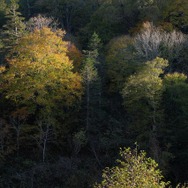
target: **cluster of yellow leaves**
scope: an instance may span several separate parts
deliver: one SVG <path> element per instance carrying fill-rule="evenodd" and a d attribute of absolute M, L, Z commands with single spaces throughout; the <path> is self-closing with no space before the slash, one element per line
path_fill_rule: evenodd
<path fill-rule="evenodd" d="M 165 75 L 164 81 L 165 85 L 171 85 L 181 83 L 185 83 L 187 79 L 187 76 L 185 74 L 181 73 L 180 73 L 174 72 L 176 73 L 170 74 Z"/>
<path fill-rule="evenodd" d="M 4 66 L 0 66 L 0 73 L 3 73 L 4 72 L 6 68 Z"/>
<path fill-rule="evenodd" d="M 146 158 L 146 153 L 142 151 L 142 152 L 138 153 L 136 149 L 132 152 L 130 148 L 124 148 L 126 149 L 120 151 L 120 155 L 122 159 L 116 161 L 120 164 L 119 165 L 112 168 L 106 168 L 103 172 L 103 181 L 99 184 L 97 184 L 93 187 L 98 188 L 150 188 L 164 188 L 168 186 L 169 182 L 165 183 L 167 182 L 162 181 L 163 177 L 160 171 L 157 169 L 158 165 L 155 161 L 150 158 Z"/>
<path fill-rule="evenodd" d="M 18 103 L 28 104 L 33 104 L 47 107 L 51 108 L 57 103 L 61 102 L 65 105 L 70 105 L 77 99 L 81 96 L 81 77 L 77 74 L 72 72 L 73 67 L 72 62 L 67 55 L 67 42 L 63 41 L 62 38 L 63 33 L 59 31 L 53 32 L 48 28 L 43 28 L 43 29 L 35 31 L 25 36 L 20 39 L 17 46 L 13 49 L 12 54 L 14 55 L 13 58 L 9 59 L 9 67 L 5 73 L 1 77 L 0 81 L 4 86 L 2 89 L 6 97 Z"/>

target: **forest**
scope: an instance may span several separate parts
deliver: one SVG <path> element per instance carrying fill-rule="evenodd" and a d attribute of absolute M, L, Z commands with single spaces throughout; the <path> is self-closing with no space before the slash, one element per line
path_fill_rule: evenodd
<path fill-rule="evenodd" d="M 188 188 L 188 0 L 0 0 L 0 188 L 168 188 Z"/>

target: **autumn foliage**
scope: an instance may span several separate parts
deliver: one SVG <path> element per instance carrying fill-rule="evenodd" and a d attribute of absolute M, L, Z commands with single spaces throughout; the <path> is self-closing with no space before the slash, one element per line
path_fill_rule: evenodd
<path fill-rule="evenodd" d="M 55 106 L 55 103 L 60 102 L 65 105 L 71 105 L 74 101 L 80 97 L 81 93 L 81 79 L 79 75 L 72 72 L 73 67 L 72 62 L 67 55 L 67 43 L 61 40 L 64 33 L 60 31 L 53 32 L 48 28 L 44 28 L 40 30 L 36 30 L 33 32 L 20 39 L 17 46 L 12 50 L 11 57 L 8 61 L 8 67 L 3 74 L 0 81 L 3 86 L 1 90 L 7 99 L 11 99 L 13 101 L 18 104 L 25 104 L 33 106 L 41 106 L 47 108 L 51 108 Z"/>

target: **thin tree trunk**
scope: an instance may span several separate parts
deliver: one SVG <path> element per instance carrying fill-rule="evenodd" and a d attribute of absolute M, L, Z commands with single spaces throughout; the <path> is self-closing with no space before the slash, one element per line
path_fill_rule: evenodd
<path fill-rule="evenodd" d="M 152 122 L 153 120 L 152 124 L 151 139 L 150 137 L 151 147 L 151 152 L 152 150 L 154 161 L 155 159 L 158 163 L 159 161 L 159 146 L 157 138 L 157 132 L 156 117 L 156 107 L 154 103 L 153 108 Z"/>
<path fill-rule="evenodd" d="M 19 127 L 17 128 L 16 129 L 16 142 L 17 152 L 17 156 L 19 156 L 20 143 L 19 140 L 20 135 L 20 131 Z"/>
<path fill-rule="evenodd" d="M 86 122 L 86 129 L 89 130 L 89 122 L 90 110 L 89 112 L 90 104 L 90 84 L 88 80 L 87 83 L 87 109 Z"/>
<path fill-rule="evenodd" d="M 99 166 L 102 166 L 100 161 L 98 157 L 94 147 L 91 146 L 92 152 L 93 152 L 97 162 L 98 162 Z"/>
<path fill-rule="evenodd" d="M 45 133 L 43 144 L 43 162 L 45 162 L 46 150 L 48 138 L 49 130 L 49 125 L 47 125 L 47 129 Z"/>
<path fill-rule="evenodd" d="M 3 123 L 0 119 L 0 125 L 1 135 L 0 133 L 1 139 L 1 144 L 0 142 L 1 146 L 1 151 L 4 152 L 4 136 L 3 127 Z"/>

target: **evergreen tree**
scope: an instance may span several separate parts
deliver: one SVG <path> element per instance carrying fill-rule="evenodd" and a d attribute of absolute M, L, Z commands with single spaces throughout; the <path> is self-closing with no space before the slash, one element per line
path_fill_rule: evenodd
<path fill-rule="evenodd" d="M 22 37 L 25 31 L 25 25 L 23 21 L 24 21 L 24 19 L 21 15 L 21 13 L 17 10 L 19 9 L 19 5 L 17 0 L 11 0 L 7 7 L 6 11 L 6 15 L 5 16 L 7 20 L 6 24 L 3 27 L 2 35 L 3 37 L 3 41 L 5 45 L 5 48 L 9 48 L 8 49 L 15 45 L 20 37 Z"/>
<path fill-rule="evenodd" d="M 99 81 L 99 76 L 97 67 L 99 54 L 99 50 L 100 40 L 97 34 L 95 33 L 94 33 L 91 38 L 88 46 L 88 50 L 84 51 L 85 53 L 85 57 L 84 66 L 82 72 L 83 79 L 85 87 L 85 91 L 86 91 L 85 95 L 86 99 L 86 109 L 87 113 L 86 118 L 86 129 L 88 130 L 90 125 L 89 124 L 90 120 L 91 112 L 90 112 L 93 107 L 93 98 L 95 94 L 96 91 L 94 90 L 96 89 L 94 85 Z M 91 105 L 91 103 L 92 104 L 92 108 Z"/>
<path fill-rule="evenodd" d="M 101 119 L 101 97 L 102 93 L 101 72 L 101 64 L 99 60 L 100 39 L 96 33 L 95 32 L 92 36 L 88 45 L 88 50 L 85 51 L 85 57 L 84 66 L 82 72 L 82 73 L 85 89 L 84 104 L 86 107 L 85 111 L 86 115 L 86 128 L 88 139 L 89 144 L 99 164 L 100 164 L 99 160 L 96 153 L 96 141 L 98 136 L 97 135 L 100 131 L 99 127 Z"/>

